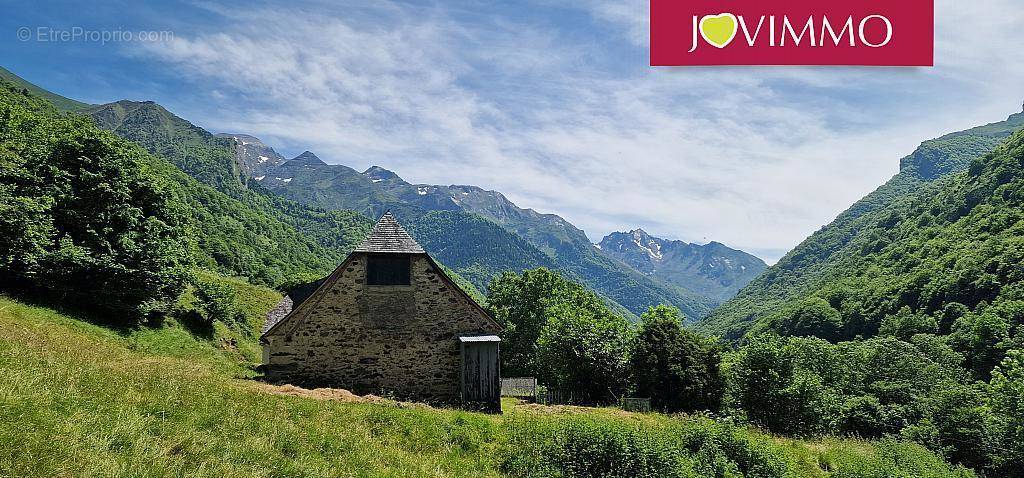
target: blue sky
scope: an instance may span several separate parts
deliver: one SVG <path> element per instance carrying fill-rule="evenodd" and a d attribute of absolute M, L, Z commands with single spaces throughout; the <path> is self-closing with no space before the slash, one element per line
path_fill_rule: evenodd
<path fill-rule="evenodd" d="M 559 214 L 586 230 L 595 242 L 610 231 L 642 227 L 655 235 L 694 242 L 719 241 L 773 261 L 852 203 L 896 173 L 899 160 L 924 139 L 1003 118 L 1020 110 L 1024 72 L 1024 14 L 1014 0 L 937 0 L 937 67 L 924 69 L 854 68 L 749 68 L 653 69 L 647 66 L 647 8 L 644 0 L 406 2 L 379 0 L 371 2 L 110 2 L 86 7 L 77 2 L 5 2 L 0 20 L 0 64 L 45 88 L 93 104 L 121 99 L 153 100 L 212 132 L 252 133 L 289 157 L 309 148 L 327 161 L 362 169 L 375 164 L 394 170 L 411 182 L 476 185 L 501 191 L 521 206 Z M 125 41 L 40 41 L 39 33 L 77 28 L 90 31 L 171 32 L 152 39 Z M 32 32 L 27 42 L 17 38 L 22 26 Z"/>

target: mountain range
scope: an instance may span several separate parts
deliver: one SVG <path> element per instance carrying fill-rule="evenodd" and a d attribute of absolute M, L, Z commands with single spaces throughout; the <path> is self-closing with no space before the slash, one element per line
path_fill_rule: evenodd
<path fill-rule="evenodd" d="M 393 210 L 428 251 L 475 288 L 483 291 L 494 276 L 503 272 L 546 266 L 591 287 L 621 312 L 634 316 L 659 303 L 676 305 L 691 321 L 705 316 L 730 293 L 728 289 L 748 278 L 720 278 L 708 267 L 688 275 L 662 275 L 640 270 L 591 243 L 584 232 L 561 217 L 518 207 L 500 193 L 469 185 L 443 186 L 407 183 L 397 173 L 375 166 L 361 172 L 339 164 L 328 164 L 309 150 L 289 160 L 251 134 L 212 134 L 173 114 L 152 101 L 120 101 L 92 106 L 41 89 L 3 69 L 2 77 L 51 102 L 61 110 L 89 115 L 99 126 L 136 143 L 185 172 L 206 188 L 189 198 L 218 232 L 209 234 L 201 246 L 210 249 L 210 265 L 221 272 L 245 276 L 260 283 L 275 284 L 299 273 L 315 275 L 326 271 L 370 222 L 385 210 Z M 252 247 L 232 247 L 231 234 Z M 723 248 L 725 256 L 739 251 Z M 723 264 L 734 260 L 730 257 L 722 257 Z M 299 262 L 285 267 L 284 260 Z M 258 247 L 261 242 L 274 247 Z M 666 270 L 687 268 L 668 266 Z"/>
<path fill-rule="evenodd" d="M 670 283 L 687 284 L 690 289 L 703 295 L 723 301 L 733 296 L 744 286 L 760 274 L 767 266 L 762 260 L 745 252 L 729 248 L 721 243 L 713 242 L 704 245 L 687 243 L 679 240 L 667 240 L 652 236 L 641 228 L 628 232 L 614 232 L 605 237 L 598 245 L 603 252 L 628 264 L 635 269 L 643 273 Z"/>
<path fill-rule="evenodd" d="M 877 334 L 882 318 L 895 314 L 893 304 L 907 305 L 912 313 L 934 314 L 933 304 L 953 304 L 941 298 L 922 305 L 916 292 L 886 290 L 895 297 L 859 297 L 864 303 L 847 302 L 857 289 L 849 281 L 867 281 L 914 253 L 912 245 L 927 244 L 928 238 L 907 235 L 910 220 L 918 229 L 942 221 L 951 222 L 991 195 L 989 190 L 969 190 L 964 181 L 984 173 L 982 158 L 1024 125 L 1024 114 L 1011 115 L 1007 120 L 961 131 L 927 141 L 900 162 L 900 173 L 812 235 L 770 268 L 756 258 L 714 242 L 704 245 L 659 239 L 640 229 L 609 234 L 598 244 L 591 244 L 584 232 L 559 216 L 518 207 L 500 193 L 468 185 L 411 184 L 392 171 L 375 166 L 361 172 L 320 158 L 309 150 L 289 160 L 251 134 L 213 135 L 151 102 L 122 101 L 101 105 L 86 105 L 41 89 L 1 69 L 0 75 L 25 92 L 40 95 L 66 111 L 89 114 L 98 125 L 140 145 L 186 174 L 166 170 L 167 177 L 181 185 L 183 197 L 207 229 L 199 245 L 212 269 L 275 285 L 296 274 L 320 275 L 340 259 L 369 226 L 371 218 L 390 208 L 428 250 L 474 288 L 483 290 L 496 274 L 541 266 L 554 269 L 592 288 L 621 310 L 638 314 L 654 303 L 669 303 L 679 307 L 696 324 L 700 330 L 733 339 L 758 331 L 807 332 L 807 324 L 795 325 L 809 304 L 818 307 L 812 317 L 831 316 L 834 339 L 848 338 L 851 333 Z M 967 202 L 962 212 L 935 205 L 923 213 L 920 209 L 935 195 Z M 923 280 L 902 272 L 891 276 L 891 287 L 907 287 Z M 978 271 L 960 271 L 961 280 L 982 281 Z M 963 297 L 955 303 L 970 308 L 978 307 L 977 298 Z M 954 230 L 935 228 L 932 234 L 952 234 Z M 892 248 L 900 249 L 903 256 L 891 258 Z M 976 286 L 965 283 L 958 286 L 965 291 Z"/>
<path fill-rule="evenodd" d="M 528 266 L 541 265 L 559 270 L 582 282 L 637 315 L 653 303 L 668 303 L 678 306 L 689 318 L 699 318 L 756 275 L 714 271 L 713 267 L 693 268 L 686 273 L 657 275 L 636 269 L 615 254 L 607 254 L 591 243 L 583 231 L 561 217 L 519 207 L 501 193 L 470 185 L 434 185 L 409 183 L 394 172 L 376 165 L 361 172 L 340 164 L 330 164 L 308 151 L 288 160 L 255 137 L 241 134 L 220 134 L 235 141 L 237 163 L 259 186 L 301 203 L 322 208 L 352 210 L 374 217 L 389 209 L 404 219 L 422 242 L 445 248 L 433 252 L 482 290 L 494 275 L 504 270 L 516 270 Z M 489 264 L 502 255 L 496 251 L 486 255 L 458 252 L 482 247 L 479 243 L 469 244 L 458 235 L 481 235 L 472 231 L 472 227 L 488 227 L 478 222 L 480 217 L 503 228 L 507 234 L 526 240 L 526 247 L 513 248 L 527 262 L 521 265 L 505 260 L 498 268 Z M 750 256 L 730 248 L 708 248 L 708 261 L 726 264 L 735 261 L 746 263 Z M 421 224 L 426 221 L 436 227 L 439 217 L 461 223 L 462 230 L 447 232 L 442 236 Z M 671 265 L 677 258 L 673 256 L 665 261 L 666 270 L 687 269 L 690 265 Z"/>

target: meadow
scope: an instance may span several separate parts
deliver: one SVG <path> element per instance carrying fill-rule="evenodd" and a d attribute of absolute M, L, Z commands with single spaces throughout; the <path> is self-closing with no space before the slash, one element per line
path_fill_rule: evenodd
<path fill-rule="evenodd" d="M 313 394 L 288 394 L 259 381 L 254 370 L 255 338 L 224 327 L 199 332 L 172 320 L 159 325 L 115 328 L 102 325 L 103 319 L 29 305 L 0 296 L 0 443 L 0 477 L 62 476 L 457 477 L 662 477 L 666 476 L 767 477 L 913 477 L 974 476 L 968 470 L 952 468 L 921 446 L 889 440 L 871 442 L 852 439 L 800 440 L 770 436 L 757 430 L 704 416 L 633 414 L 611 408 L 545 407 L 505 400 L 503 415 L 488 415 L 385 400 L 340 400 Z M 274 292 L 238 283 L 248 317 L 255 318 L 275 297 Z"/>

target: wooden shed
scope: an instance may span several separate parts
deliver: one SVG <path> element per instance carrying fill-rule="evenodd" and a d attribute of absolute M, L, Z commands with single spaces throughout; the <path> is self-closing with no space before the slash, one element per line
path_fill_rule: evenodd
<path fill-rule="evenodd" d="M 495 335 L 485 335 L 481 336 L 463 336 L 459 338 L 461 346 L 460 353 L 462 363 L 460 380 L 463 400 L 469 403 L 475 403 L 490 411 L 500 411 L 501 384 L 500 369 L 500 338 Z"/>

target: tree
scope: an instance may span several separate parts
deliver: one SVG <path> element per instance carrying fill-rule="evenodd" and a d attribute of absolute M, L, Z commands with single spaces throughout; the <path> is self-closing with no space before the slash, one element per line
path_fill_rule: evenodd
<path fill-rule="evenodd" d="M 537 342 L 537 357 L 538 377 L 543 381 L 568 394 L 578 403 L 609 403 L 624 391 L 626 382 L 626 353 L 631 339 L 629 324 L 625 319 L 610 312 L 596 295 L 591 297 L 583 307 L 569 303 L 561 303 L 548 310 L 550 318 L 542 329 Z"/>
<path fill-rule="evenodd" d="M 843 330 L 843 323 L 839 312 L 823 299 L 816 297 L 811 297 L 799 303 L 793 312 L 787 317 L 783 319 L 780 329 L 787 335 L 798 336 L 813 336 L 832 341 L 840 340 Z"/>
<path fill-rule="evenodd" d="M 485 308 L 503 328 L 502 337 L 502 371 L 505 376 L 536 376 L 538 372 L 537 361 L 537 343 L 543 329 L 552 316 L 551 308 L 560 304 L 573 304 L 578 307 L 593 305 L 592 294 L 583 287 L 564 278 L 558 273 L 545 268 L 538 268 L 524 271 L 520 274 L 505 272 L 491 282 Z"/>
<path fill-rule="evenodd" d="M 651 308 L 641 316 L 641 321 L 630 355 L 629 368 L 636 395 L 651 398 L 653 407 L 671 412 L 706 410 L 716 411 L 720 408 L 724 386 L 719 368 L 721 360 L 719 347 L 713 340 L 704 338 L 684 328 L 677 308 L 661 305 Z"/>
<path fill-rule="evenodd" d="M 1010 352 L 1000 365 L 993 371 L 990 383 L 991 391 L 990 401 L 996 427 L 1000 440 L 999 453 L 995 454 L 995 467 L 998 472 L 993 476 L 1024 476 L 1024 350 L 1015 350 Z"/>

